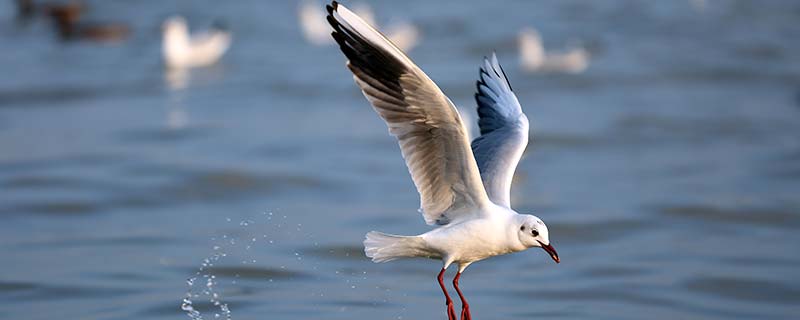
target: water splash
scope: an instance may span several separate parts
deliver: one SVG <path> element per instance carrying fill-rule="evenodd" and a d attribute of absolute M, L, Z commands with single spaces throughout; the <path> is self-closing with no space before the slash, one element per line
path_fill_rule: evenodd
<path fill-rule="evenodd" d="M 201 320 L 203 319 L 201 313 L 193 308 L 191 297 L 192 295 L 191 293 L 187 293 L 187 297 L 184 298 L 181 307 L 182 310 L 186 312 L 189 317 L 194 320 Z"/>
<path fill-rule="evenodd" d="M 224 316 L 225 319 L 232 319 L 231 312 L 227 304 L 222 301 L 219 292 L 216 291 L 217 284 L 216 275 L 212 274 L 210 268 L 222 258 L 227 256 L 226 252 L 222 252 L 220 246 L 215 245 L 213 248 L 214 252 L 210 257 L 204 259 L 194 276 L 190 278 L 186 281 L 189 288 L 185 296 L 182 301 L 181 308 L 192 320 L 203 320 L 202 312 L 194 308 L 192 299 L 198 299 L 202 297 L 207 298 L 212 305 L 220 310 L 221 313 L 215 313 L 213 318 L 220 318 Z M 195 286 L 199 278 L 205 279 L 205 285 L 201 288 L 196 288 Z M 199 293 L 195 292 L 199 289 Z"/>
<path fill-rule="evenodd" d="M 194 275 L 186 280 L 188 287 L 187 293 L 181 304 L 181 308 L 191 320 L 232 319 L 231 306 L 224 302 L 224 286 L 239 286 L 240 274 L 228 272 L 216 275 L 215 264 L 227 270 L 236 270 L 231 264 L 238 264 L 248 269 L 259 268 L 258 264 L 263 264 L 262 260 L 254 257 L 261 249 L 272 250 L 281 243 L 281 239 L 294 239 L 301 238 L 313 243 L 314 247 L 321 246 L 314 236 L 306 232 L 305 224 L 294 222 L 286 215 L 266 211 L 250 219 L 237 219 L 225 218 L 226 227 L 234 229 L 228 232 L 210 237 L 212 253 L 202 260 Z M 301 249 L 289 252 L 287 261 L 267 263 L 281 272 L 289 272 L 301 264 L 319 271 L 318 262 L 311 256 L 305 256 Z M 345 279 L 341 289 L 356 290 L 362 289 L 361 282 L 366 279 L 366 272 L 350 270 L 335 270 L 336 274 Z M 321 297 L 326 296 L 324 291 L 313 290 L 308 293 L 312 297 Z M 280 280 L 267 276 L 263 279 L 269 287 Z"/>
<path fill-rule="evenodd" d="M 241 242 L 244 246 L 245 251 L 249 251 L 253 245 L 258 242 L 258 237 L 250 236 L 240 240 L 233 236 L 224 234 L 220 237 L 212 237 L 211 240 L 216 243 L 212 246 L 212 254 L 208 257 L 203 259 L 195 274 L 186 281 L 188 288 L 187 292 L 181 303 L 181 309 L 193 320 L 203 320 L 203 312 L 195 308 L 193 302 L 199 299 L 207 299 L 214 308 L 206 312 L 213 312 L 213 319 L 232 319 L 232 313 L 228 304 L 222 300 L 222 296 L 219 290 L 220 285 L 215 274 L 214 276 L 212 267 L 222 259 L 228 256 L 226 252 L 226 248 L 233 249 Z M 254 220 L 243 220 L 237 223 L 242 228 L 247 228 L 256 223 Z M 256 263 L 256 259 L 248 258 L 250 259 L 241 260 L 241 264 Z M 273 212 L 264 212 L 263 215 L 267 217 L 267 220 L 271 220 Z M 225 218 L 226 222 L 231 223 L 232 218 Z M 234 278 L 229 284 L 238 284 Z M 268 237 L 265 233 L 262 238 L 267 239 Z M 273 244 L 274 240 L 269 240 L 269 244 Z M 239 277 L 238 273 L 235 277 Z"/>

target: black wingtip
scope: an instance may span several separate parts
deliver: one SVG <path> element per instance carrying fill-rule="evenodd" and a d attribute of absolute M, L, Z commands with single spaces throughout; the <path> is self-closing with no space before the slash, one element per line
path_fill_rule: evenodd
<path fill-rule="evenodd" d="M 326 4 L 326 9 L 329 15 L 332 15 L 334 11 L 337 11 L 339 3 L 336 1 L 332 1 L 331 4 L 327 5 Z"/>
<path fill-rule="evenodd" d="M 335 33 L 337 29 L 338 22 L 334 16 L 334 12 L 337 11 L 338 7 L 338 2 L 336 1 L 332 1 L 331 4 L 325 6 L 328 13 L 329 14 L 325 17 L 328 22 L 333 28 Z"/>
<path fill-rule="evenodd" d="M 331 27 L 334 29 L 333 33 L 336 33 L 340 31 L 339 26 L 339 22 L 334 18 L 332 13 L 325 17 Z"/>

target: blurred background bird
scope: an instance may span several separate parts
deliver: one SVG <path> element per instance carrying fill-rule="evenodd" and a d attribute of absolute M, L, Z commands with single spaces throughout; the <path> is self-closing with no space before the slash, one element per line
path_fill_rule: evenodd
<path fill-rule="evenodd" d="M 525 27 L 519 32 L 518 39 L 518 45 L 520 64 L 523 70 L 531 72 L 548 72 L 579 73 L 584 71 L 589 65 L 590 56 L 588 51 L 582 47 L 575 47 L 563 52 L 550 52 L 546 51 L 543 45 L 541 36 L 537 30 L 531 27 Z"/>
<path fill-rule="evenodd" d="M 206 66 L 216 63 L 224 54 L 230 46 L 232 39 L 232 35 L 222 23 L 215 23 L 209 30 L 198 32 L 191 34 L 185 18 L 178 16 L 174 16 L 167 19 L 163 25 L 162 50 L 163 55 L 166 66 L 170 68 L 188 68 Z"/>
<path fill-rule="evenodd" d="M 73 0 L 65 3 L 47 3 L 43 5 L 43 9 L 48 16 L 52 19 L 52 23 L 61 39 L 66 40 L 86 40 L 104 42 L 118 42 L 126 39 L 130 33 L 130 29 L 127 24 L 119 22 L 110 22 L 84 21 L 82 18 L 88 7 L 83 1 L 77 0 Z"/>
<path fill-rule="evenodd" d="M 304 0 L 299 2 L 298 13 L 298 20 L 300 27 L 305 39 L 310 43 L 317 46 L 322 46 L 333 45 L 334 43 L 330 35 L 330 29 L 326 22 L 325 18 L 326 14 L 324 10 L 324 6 L 315 0 Z M 412 23 L 407 21 L 395 18 L 393 22 L 390 23 L 385 27 L 380 28 L 389 39 L 400 49 L 407 52 L 413 49 L 419 42 L 421 37 L 419 28 Z M 361 17 L 366 22 L 375 27 L 379 27 L 373 9 L 365 3 L 355 3 L 352 7 L 352 11 Z"/>

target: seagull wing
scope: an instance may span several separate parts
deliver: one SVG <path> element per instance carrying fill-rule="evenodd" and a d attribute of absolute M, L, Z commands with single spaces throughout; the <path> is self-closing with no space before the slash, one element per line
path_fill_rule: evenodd
<path fill-rule="evenodd" d="M 188 57 L 192 65 L 199 65 L 197 66 L 213 64 L 222 57 L 229 47 L 231 42 L 231 35 L 228 31 L 218 30 L 211 30 L 206 32 L 197 33 L 191 36 L 190 41 L 186 50 Z"/>
<path fill-rule="evenodd" d="M 347 65 L 353 74 L 355 81 L 375 110 L 386 121 L 390 133 L 398 139 L 402 154 L 421 198 L 421 209 L 426 223 L 443 225 L 455 221 L 465 220 L 479 214 L 490 202 L 483 187 L 477 165 L 469 145 L 468 136 L 456 108 L 431 79 L 402 52 L 383 35 L 345 7 L 335 2 L 327 7 L 329 14 L 327 18 L 334 30 L 332 35 L 349 61 Z"/>
<path fill-rule="evenodd" d="M 477 161 L 484 186 L 489 197 L 495 204 L 510 208 L 510 189 L 514 173 L 522 154 L 528 144 L 529 124 L 501 66 L 498 62 L 495 54 L 490 58 L 485 58 L 481 68 L 475 98 L 478 106 L 479 126 L 481 135 L 472 142 L 472 149 Z"/>

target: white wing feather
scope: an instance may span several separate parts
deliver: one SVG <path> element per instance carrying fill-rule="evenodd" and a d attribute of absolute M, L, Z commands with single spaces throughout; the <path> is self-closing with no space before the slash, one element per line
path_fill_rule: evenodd
<path fill-rule="evenodd" d="M 529 123 L 510 85 L 504 72 L 498 62 L 495 53 L 490 60 L 485 57 L 477 85 L 477 91 L 475 98 L 478 106 L 479 124 L 481 135 L 472 142 L 472 149 L 477 161 L 484 186 L 491 201 L 498 205 L 510 208 L 510 189 L 516 167 L 528 143 Z"/>

